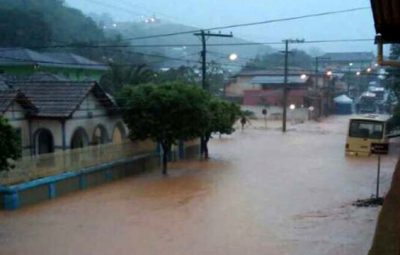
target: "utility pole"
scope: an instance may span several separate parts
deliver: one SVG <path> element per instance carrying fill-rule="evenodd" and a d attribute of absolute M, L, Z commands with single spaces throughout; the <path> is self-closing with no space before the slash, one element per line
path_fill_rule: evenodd
<path fill-rule="evenodd" d="M 193 34 L 196 36 L 200 36 L 201 37 L 202 47 L 201 55 L 202 59 L 202 88 L 207 91 L 209 90 L 209 85 L 207 81 L 207 61 L 206 63 L 207 57 L 206 59 L 207 53 L 206 43 L 208 37 L 233 37 L 232 33 L 228 34 L 214 33 L 208 32 L 204 32 L 206 31 L 202 30 L 198 33 Z"/>
<path fill-rule="evenodd" d="M 318 82 L 319 66 L 319 57 L 316 57 L 315 60 L 315 86 L 314 86 L 316 90 L 318 87 Z"/>
<path fill-rule="evenodd" d="M 283 116 L 282 121 L 283 119 L 282 128 L 282 132 L 286 132 L 287 111 L 288 91 L 288 65 L 289 45 L 289 40 L 285 40 L 284 43 L 285 41 L 284 64 L 284 78 L 283 97 Z"/>
<path fill-rule="evenodd" d="M 314 84 L 315 91 L 319 91 L 318 93 L 320 97 L 319 106 L 319 117 L 323 116 L 322 115 L 323 109 L 323 98 L 324 98 L 323 94 L 323 90 L 319 90 L 318 86 L 319 78 L 319 67 L 320 61 L 326 60 L 324 61 L 328 61 L 331 59 L 328 57 L 315 57 L 315 86 Z M 323 84 L 324 82 L 322 89 L 324 89 L 325 81 L 325 75 L 323 75 Z"/>
<path fill-rule="evenodd" d="M 286 132 L 287 112 L 288 91 L 288 67 L 289 49 L 289 43 L 304 43 L 304 39 L 299 40 L 299 39 L 292 40 L 286 39 L 288 40 L 284 40 L 285 47 L 284 56 L 284 78 L 283 97 L 283 109 L 282 128 L 282 132 Z"/>

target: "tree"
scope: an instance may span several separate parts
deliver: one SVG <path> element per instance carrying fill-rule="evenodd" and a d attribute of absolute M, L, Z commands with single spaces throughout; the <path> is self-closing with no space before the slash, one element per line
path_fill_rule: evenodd
<path fill-rule="evenodd" d="M 0 116 L 0 171 L 6 171 L 12 168 L 14 166 L 10 163 L 9 159 L 15 160 L 21 156 L 21 152 L 20 139 L 14 129 L 8 124 L 7 120 Z"/>
<path fill-rule="evenodd" d="M 130 131 L 129 136 L 131 140 L 142 140 L 151 139 L 157 142 L 162 146 L 163 152 L 163 158 L 162 173 L 167 175 L 167 168 L 168 156 L 171 150 L 171 146 L 179 140 L 190 140 L 202 136 L 207 128 L 209 120 L 207 103 L 209 99 L 209 95 L 197 86 L 189 85 L 177 82 L 168 82 L 160 85 L 151 84 L 135 86 L 124 87 L 120 95 L 119 102 L 126 110 L 123 115 L 123 117 Z"/>
<path fill-rule="evenodd" d="M 185 66 L 181 66 L 178 68 L 172 68 L 168 70 L 163 72 L 159 72 L 157 75 L 156 82 L 159 83 L 175 81 L 182 82 L 182 83 L 195 84 L 199 83 L 200 79 L 200 75 L 196 73 L 193 67 Z"/>
<path fill-rule="evenodd" d="M 276 53 L 266 54 L 261 56 L 257 56 L 256 58 L 251 60 L 246 64 L 245 69 L 262 69 L 269 68 L 284 67 L 284 55 L 278 52 L 274 52 Z M 311 68 L 313 63 L 312 57 L 305 52 L 300 50 L 292 50 L 289 59 L 289 63 L 288 63 L 290 67 Z"/>
<path fill-rule="evenodd" d="M 52 37 L 51 27 L 45 22 L 43 14 L 35 11 L 29 11 L 14 9 L 0 9 L 0 32 L 1 36 L 0 43 L 0 47 L 39 47 L 47 46 L 50 44 Z"/>
<path fill-rule="evenodd" d="M 225 72 L 221 65 L 215 62 L 216 61 L 212 61 L 208 64 L 207 71 L 207 77 L 209 85 L 209 90 L 212 95 L 219 96 L 223 96 L 225 77 Z"/>
<path fill-rule="evenodd" d="M 108 89 L 112 91 L 113 93 L 117 93 L 121 90 L 124 85 L 135 85 L 149 83 L 155 78 L 155 74 L 149 69 L 148 69 L 146 65 L 132 66 L 126 66 L 115 64 L 109 64 L 110 67 L 106 74 L 101 78 L 100 82 L 103 87 Z"/>
<path fill-rule="evenodd" d="M 400 102 L 400 72 L 399 68 L 392 67 L 394 68 L 388 68 L 387 70 L 389 74 L 388 76 L 387 83 L 387 87 L 389 87 L 397 102 Z M 388 124 L 388 129 L 391 130 L 400 127 L 400 105 L 397 103 L 393 112 L 393 116 L 389 119 Z M 400 56 L 400 45 L 398 44 L 393 44 L 391 47 L 390 59 L 395 60 L 397 60 Z M 391 108 L 391 105 L 388 106 Z"/>
<path fill-rule="evenodd" d="M 240 108 L 237 104 L 233 103 L 214 97 L 208 103 L 209 119 L 208 126 L 203 137 L 202 142 L 201 148 L 206 160 L 209 156 L 208 151 L 208 143 L 211 138 L 212 133 L 218 132 L 221 134 L 230 134 L 234 132 L 233 124 L 234 125 L 241 113 Z"/>

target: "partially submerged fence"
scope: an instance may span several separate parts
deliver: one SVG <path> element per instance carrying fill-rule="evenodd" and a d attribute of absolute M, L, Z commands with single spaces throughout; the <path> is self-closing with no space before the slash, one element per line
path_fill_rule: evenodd
<path fill-rule="evenodd" d="M 63 151 L 50 154 L 22 158 L 16 162 L 16 168 L 7 172 L 0 173 L 0 209 L 14 210 L 24 206 L 55 198 L 65 194 L 129 176 L 149 170 L 153 169 L 160 165 L 160 156 L 159 149 L 154 142 L 149 141 L 133 143 L 129 141 L 126 141 L 121 144 L 110 144 L 86 147 L 81 149 Z M 181 142 L 176 146 L 174 146 L 170 156 L 171 161 L 180 159 L 197 157 L 199 154 L 199 139 L 191 141 Z"/>
<path fill-rule="evenodd" d="M 30 156 L 24 157 L 15 162 L 15 168 L 7 172 L 2 172 L 0 176 L 0 185 L 8 185 L 18 183 L 67 172 L 73 172 L 81 169 L 103 164 L 126 158 L 133 157 L 140 154 L 155 152 L 156 144 L 151 141 L 137 142 L 125 141 L 120 144 L 107 144 L 87 147 L 71 150 L 61 151 L 53 153 L 34 156 Z"/>

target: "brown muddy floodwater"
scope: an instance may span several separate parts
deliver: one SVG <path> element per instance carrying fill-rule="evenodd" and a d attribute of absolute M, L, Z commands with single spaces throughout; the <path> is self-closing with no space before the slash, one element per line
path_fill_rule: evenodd
<path fill-rule="evenodd" d="M 288 133 L 283 136 L 277 128 L 262 129 L 254 126 L 221 139 L 216 138 L 210 143 L 211 160 L 182 162 L 171 164 L 170 177 L 164 177 L 157 171 L 112 183 L 17 211 L 0 213 L 0 255 L 42 255 L 46 254 L 103 255 L 113 254 L 130 255 L 207 255 L 254 255 L 266 254 L 271 255 L 363 255 L 367 253 L 372 239 L 379 208 L 355 208 L 350 204 L 357 199 L 370 197 L 375 188 L 376 158 L 345 158 L 344 151 L 347 118 L 335 117 L 322 122 L 291 126 Z M 382 191 L 387 192 L 396 160 L 395 144 L 394 155 L 383 158 L 382 181 Z"/>

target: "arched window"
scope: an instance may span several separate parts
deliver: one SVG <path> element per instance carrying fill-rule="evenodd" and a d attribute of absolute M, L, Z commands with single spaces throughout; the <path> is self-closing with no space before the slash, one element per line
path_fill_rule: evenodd
<path fill-rule="evenodd" d="M 115 126 L 113 133 L 112 142 L 116 144 L 120 144 L 125 139 L 126 135 L 125 129 L 124 125 L 120 122 L 118 122 Z"/>
<path fill-rule="evenodd" d="M 85 130 L 84 129 L 80 127 L 81 128 L 76 129 L 71 139 L 71 149 L 81 148 L 85 147 L 89 145 L 89 139 L 87 134 Z"/>
<path fill-rule="evenodd" d="M 109 142 L 109 137 L 106 129 L 103 125 L 99 124 L 95 129 L 93 133 L 92 142 L 93 145 L 104 144 Z"/>
<path fill-rule="evenodd" d="M 54 142 L 52 132 L 47 129 L 41 129 L 37 130 L 34 137 L 35 145 L 35 150 L 36 154 L 40 154 L 53 153 L 54 151 Z"/>

